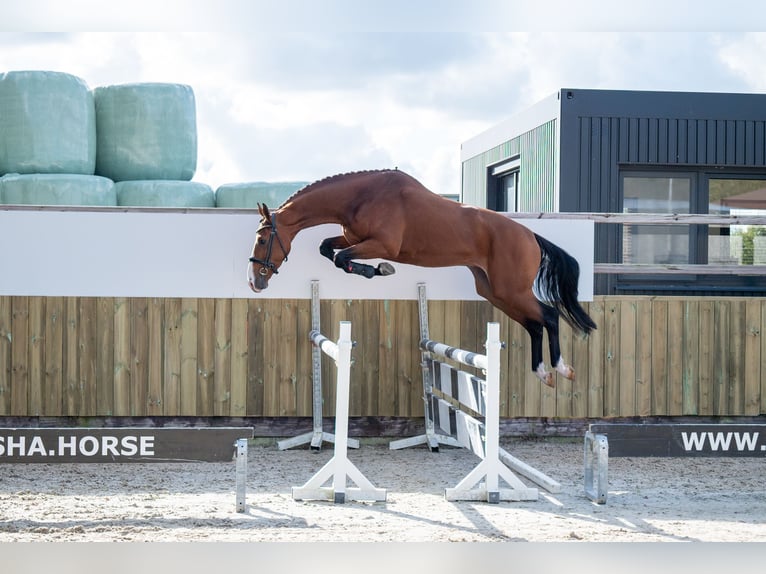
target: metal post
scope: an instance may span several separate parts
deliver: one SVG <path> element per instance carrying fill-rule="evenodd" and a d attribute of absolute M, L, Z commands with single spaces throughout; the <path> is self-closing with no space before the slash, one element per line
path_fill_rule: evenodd
<path fill-rule="evenodd" d="M 248 440 L 243 438 L 236 441 L 236 448 L 235 452 L 236 460 L 236 511 L 240 513 L 246 512 L 246 491 L 247 469 L 248 447 Z"/>
<path fill-rule="evenodd" d="M 323 431 L 323 409 L 321 355 L 323 350 L 312 344 L 312 431 L 287 439 L 277 442 L 278 449 L 284 450 L 310 442 L 311 450 L 320 450 L 323 442 L 334 442 L 334 435 Z M 311 327 L 310 338 L 314 332 L 319 333 L 321 329 L 320 311 L 319 280 L 311 280 Z M 348 448 L 360 448 L 358 439 L 348 438 Z"/>

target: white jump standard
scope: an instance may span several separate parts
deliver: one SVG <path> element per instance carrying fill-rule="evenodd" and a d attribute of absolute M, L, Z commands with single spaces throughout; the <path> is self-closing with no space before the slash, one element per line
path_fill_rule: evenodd
<path fill-rule="evenodd" d="M 337 377 L 334 456 L 302 487 L 293 487 L 292 493 L 294 500 L 331 500 L 336 503 L 343 503 L 347 500 L 370 501 L 386 501 L 386 490 L 375 487 L 347 457 L 349 392 L 350 382 L 351 350 L 353 345 L 350 337 L 351 323 L 346 321 L 340 321 L 340 336 L 337 344 L 329 340 L 318 331 L 311 331 L 309 337 L 313 345 L 335 360 L 337 368 Z M 351 479 L 358 486 L 347 488 L 347 479 Z M 322 486 L 331 479 L 331 486 Z"/>
<path fill-rule="evenodd" d="M 499 323 L 487 323 L 486 355 L 463 350 L 430 340 L 429 335 L 427 302 L 423 283 L 418 285 L 424 396 L 425 434 L 390 442 L 390 449 L 399 449 L 426 443 L 432 451 L 438 451 L 440 444 L 467 448 L 483 460 L 454 488 L 444 491 L 448 500 L 486 500 L 487 502 L 537 500 L 538 492 L 536 488 L 529 488 L 515 475 L 514 471 L 553 493 L 561 492 L 561 485 L 543 473 L 515 458 L 499 446 L 499 410 L 500 352 L 503 346 L 499 338 Z M 435 357 L 444 357 L 485 371 L 485 381 L 439 361 Z M 501 477 L 511 488 L 502 489 L 498 486 Z M 464 409 L 474 412 L 485 419 L 481 422 Z M 476 486 L 482 480 L 484 485 Z"/>

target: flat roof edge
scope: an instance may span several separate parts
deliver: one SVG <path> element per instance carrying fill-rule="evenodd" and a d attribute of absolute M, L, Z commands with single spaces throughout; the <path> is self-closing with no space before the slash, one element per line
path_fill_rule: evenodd
<path fill-rule="evenodd" d="M 519 136 L 560 116 L 560 90 L 516 114 L 461 144 L 461 163 L 505 142 Z"/>

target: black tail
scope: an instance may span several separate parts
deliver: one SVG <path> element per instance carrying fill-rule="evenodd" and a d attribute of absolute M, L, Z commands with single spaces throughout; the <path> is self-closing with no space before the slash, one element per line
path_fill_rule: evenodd
<path fill-rule="evenodd" d="M 579 265 L 575 259 L 564 250 L 542 237 L 535 234 L 536 239 L 541 249 L 542 258 L 537 278 L 537 286 L 538 294 L 545 302 L 554 305 L 566 322 L 570 324 L 573 328 L 586 334 L 596 328 L 595 324 L 578 302 Z"/>

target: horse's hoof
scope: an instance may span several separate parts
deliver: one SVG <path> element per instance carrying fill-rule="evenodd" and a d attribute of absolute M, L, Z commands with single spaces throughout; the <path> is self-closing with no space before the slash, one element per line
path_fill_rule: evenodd
<path fill-rule="evenodd" d="M 560 373 L 563 377 L 571 381 L 575 381 L 575 372 L 573 368 L 565 363 L 562 359 L 560 359 L 555 367 L 556 371 Z"/>
<path fill-rule="evenodd" d="M 395 268 L 391 264 L 386 262 L 381 262 L 377 267 L 377 274 L 382 276 L 386 276 L 391 275 L 395 273 Z"/>
<path fill-rule="evenodd" d="M 544 378 L 542 380 L 543 384 L 551 388 L 555 388 L 555 380 L 553 374 L 554 373 L 548 372 Z"/>

